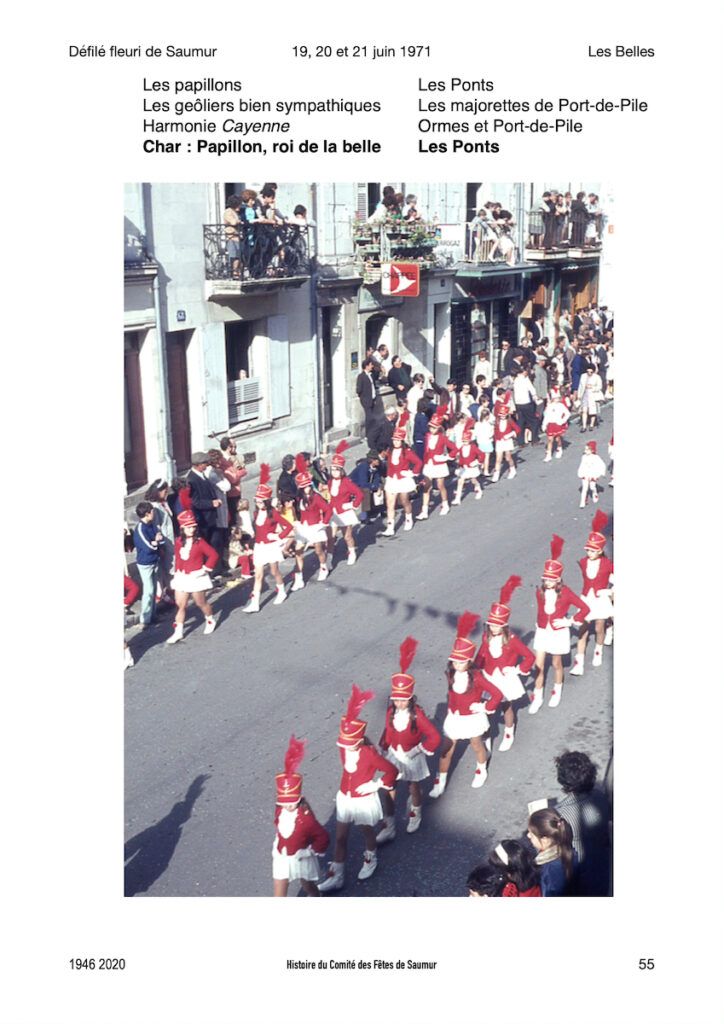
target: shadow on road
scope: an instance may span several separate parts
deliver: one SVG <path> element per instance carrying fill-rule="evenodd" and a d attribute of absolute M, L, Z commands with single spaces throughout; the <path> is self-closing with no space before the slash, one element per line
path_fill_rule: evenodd
<path fill-rule="evenodd" d="M 189 787 L 184 799 L 176 803 L 167 816 L 127 841 L 124 847 L 124 896 L 131 896 L 147 891 L 168 868 L 182 833 L 182 826 L 189 820 L 194 805 L 211 775 L 201 775 L 196 777 Z"/>

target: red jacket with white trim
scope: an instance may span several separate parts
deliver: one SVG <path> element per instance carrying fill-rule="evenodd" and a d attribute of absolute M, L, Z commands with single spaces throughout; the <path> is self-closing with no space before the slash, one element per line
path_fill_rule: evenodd
<path fill-rule="evenodd" d="M 487 633 L 483 638 L 481 645 L 474 661 L 475 667 L 481 669 L 488 679 L 496 669 L 502 670 L 509 667 L 515 667 L 520 660 L 520 671 L 525 674 L 529 672 L 535 661 L 535 655 L 522 641 L 519 637 L 512 633 L 507 644 L 503 644 L 500 657 L 496 658 L 491 653 Z"/>
<path fill-rule="evenodd" d="M 520 428 L 516 422 L 509 417 L 496 417 L 494 429 L 494 440 L 499 441 L 504 440 L 514 435 L 520 434 Z"/>
<path fill-rule="evenodd" d="M 435 434 L 429 432 L 425 434 L 424 457 L 424 463 L 431 462 L 441 465 L 446 463 L 450 458 L 454 458 L 456 449 L 454 443 L 441 431 Z"/>
<path fill-rule="evenodd" d="M 387 463 L 387 476 L 397 479 L 407 476 L 419 474 L 422 470 L 422 463 L 418 456 L 409 448 L 403 446 L 399 449 L 391 448 Z M 395 464 L 393 461 L 393 456 L 395 452 L 400 452 L 399 461 Z"/>
<path fill-rule="evenodd" d="M 448 688 L 448 710 L 463 715 L 470 715 L 478 713 L 470 710 L 470 705 L 474 703 L 483 703 L 483 695 L 486 691 L 490 696 L 485 703 L 485 710 L 490 713 L 494 712 L 503 699 L 503 693 L 492 683 L 484 678 L 483 674 L 477 669 L 473 669 L 472 687 L 466 692 L 461 694 L 455 692 L 449 683 Z"/>
<path fill-rule="evenodd" d="M 344 769 L 345 757 L 345 749 L 340 747 L 340 753 L 343 769 L 339 790 L 350 797 L 359 797 L 363 795 L 357 792 L 357 787 L 374 779 L 378 771 L 382 773 L 382 788 L 391 790 L 399 774 L 398 770 L 371 745 L 364 743 L 359 749 L 360 754 L 357 766 L 354 772 L 350 773 Z"/>
<path fill-rule="evenodd" d="M 339 514 L 344 511 L 354 508 L 359 508 L 363 499 L 363 492 L 350 478 L 346 476 L 339 479 L 339 486 L 338 493 L 334 495 L 333 491 L 336 482 L 334 477 L 330 478 L 328 485 L 330 490 L 330 504 L 332 512 Z"/>
<path fill-rule="evenodd" d="M 387 709 L 385 725 L 380 741 L 381 748 L 385 751 L 390 747 L 399 747 L 408 752 L 420 744 L 425 754 L 432 754 L 439 746 L 441 737 L 435 726 L 427 717 L 422 708 L 418 705 L 413 709 L 416 721 L 413 729 L 412 720 L 404 731 L 398 731 L 393 724 L 395 710 L 394 706 Z"/>
<path fill-rule="evenodd" d="M 476 444 L 471 442 L 470 444 L 464 444 L 456 449 L 456 456 L 458 463 L 461 468 L 465 468 L 474 467 L 484 460 L 484 453 L 482 453 Z"/>
<path fill-rule="evenodd" d="M 579 624 L 583 622 L 590 610 L 588 605 L 564 584 L 558 594 L 553 612 L 548 615 L 545 611 L 545 601 L 544 592 L 540 587 L 536 591 L 538 610 L 536 623 L 539 628 L 544 629 L 549 626 L 553 629 L 566 627 L 557 627 L 553 624 L 555 620 L 567 617 L 568 608 L 575 607 L 579 609 L 574 617 L 574 621 Z"/>
<path fill-rule="evenodd" d="M 258 521 L 258 513 L 255 522 L 255 543 L 269 543 L 283 539 L 291 533 L 293 528 L 289 521 L 285 519 L 274 509 L 267 513 L 265 521 L 261 525 Z"/>
<path fill-rule="evenodd" d="M 587 574 L 587 558 L 583 558 L 578 563 L 582 573 L 583 581 L 582 593 L 585 594 L 593 589 L 596 594 L 601 590 L 606 590 L 611 586 L 610 579 L 612 577 L 614 568 L 613 564 L 607 557 L 603 555 L 597 560 L 599 564 L 597 573 L 594 579 L 590 579 Z"/>
<path fill-rule="evenodd" d="M 175 565 L 177 571 L 189 573 L 203 569 L 212 570 L 218 561 L 219 555 L 202 537 L 195 537 L 188 558 L 182 558 L 181 551 L 184 544 L 184 539 L 180 537 L 175 540 Z"/>
<path fill-rule="evenodd" d="M 313 525 L 328 524 L 332 515 L 332 506 L 317 493 L 313 493 L 310 499 L 304 498 L 300 499 L 299 505 L 300 511 L 300 522 L 306 525 Z"/>
<path fill-rule="evenodd" d="M 297 816 L 294 829 L 291 836 L 284 838 L 276 831 L 275 846 L 278 852 L 293 855 L 299 851 L 310 848 L 317 854 L 324 854 L 329 844 L 329 835 L 327 831 L 317 820 L 308 806 L 298 806 L 297 811 Z M 275 813 L 275 825 L 277 825 L 282 808 L 278 804 Z"/>

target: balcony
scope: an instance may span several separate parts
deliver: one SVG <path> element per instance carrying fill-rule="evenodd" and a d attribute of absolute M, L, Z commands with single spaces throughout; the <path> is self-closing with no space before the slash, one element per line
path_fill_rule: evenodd
<path fill-rule="evenodd" d="M 215 298 L 301 286 L 311 275 L 310 227 L 304 224 L 285 223 L 273 224 L 250 222 L 239 226 L 237 239 L 229 237 L 229 226 L 222 224 L 208 224 L 203 226 L 203 247 L 207 298 Z"/>
<path fill-rule="evenodd" d="M 392 219 L 380 224 L 370 224 L 363 221 L 355 221 L 352 226 L 355 267 L 365 284 L 374 284 L 381 280 L 383 265 L 394 260 L 419 263 L 423 269 L 436 266 L 435 249 L 439 243 L 439 229 L 437 225 L 423 222 L 405 222 Z"/>
<path fill-rule="evenodd" d="M 603 214 L 589 214 L 584 218 L 573 215 L 557 216 L 543 213 L 539 210 L 531 210 L 528 215 L 528 234 L 525 252 L 525 259 L 533 262 L 565 260 L 583 260 L 595 257 L 600 253 L 603 230 Z"/>
<path fill-rule="evenodd" d="M 124 278 L 129 281 L 145 278 L 152 278 L 158 273 L 158 267 L 156 261 L 148 254 L 145 237 L 136 234 L 126 233 L 124 239 Z"/>

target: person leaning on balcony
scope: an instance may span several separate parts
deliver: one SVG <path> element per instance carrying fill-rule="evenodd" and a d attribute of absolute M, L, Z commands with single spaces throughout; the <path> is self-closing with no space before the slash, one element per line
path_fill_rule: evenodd
<path fill-rule="evenodd" d="M 367 224 L 383 224 L 391 217 L 400 211 L 394 193 L 384 197 L 382 201 L 371 215 L 367 219 Z"/>
<path fill-rule="evenodd" d="M 571 204 L 571 223 L 572 227 L 571 238 L 571 243 L 572 247 L 581 248 L 585 245 L 586 231 L 589 220 L 589 213 L 585 201 L 586 196 L 584 192 L 579 192 Z"/>
<path fill-rule="evenodd" d="M 231 265 L 231 273 L 233 278 L 240 278 L 240 271 L 241 241 L 239 231 L 240 217 L 238 212 L 241 206 L 241 200 L 238 195 L 233 194 L 228 197 L 223 219 L 226 242 L 226 252 Z"/>

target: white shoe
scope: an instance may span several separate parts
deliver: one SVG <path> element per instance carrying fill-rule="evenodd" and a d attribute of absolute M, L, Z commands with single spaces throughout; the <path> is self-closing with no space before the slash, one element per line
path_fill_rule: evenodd
<path fill-rule="evenodd" d="M 208 635 L 214 632 L 217 625 L 217 621 L 216 617 L 212 616 L 206 619 L 206 623 L 205 627 L 203 631 L 204 635 Z"/>
<path fill-rule="evenodd" d="M 437 799 L 444 793 L 447 782 L 447 773 L 440 773 L 435 778 L 433 787 L 429 794 L 430 799 Z"/>
<path fill-rule="evenodd" d="M 551 692 L 551 695 L 548 704 L 549 707 L 553 708 L 557 707 L 560 703 L 562 695 L 562 684 L 555 684 Z"/>
<path fill-rule="evenodd" d="M 394 523 L 388 523 L 385 529 L 382 533 L 381 536 L 389 537 L 394 535 Z"/>
<path fill-rule="evenodd" d="M 491 479 L 491 483 L 497 483 L 499 480 L 499 471 L 498 473 L 497 471 L 492 474 Z"/>
<path fill-rule="evenodd" d="M 611 625 L 606 628 L 604 640 L 604 646 L 611 646 L 613 642 L 613 626 Z"/>
<path fill-rule="evenodd" d="M 302 573 L 294 573 L 294 582 L 291 588 L 292 592 L 300 590 L 304 588 L 305 584 Z"/>
<path fill-rule="evenodd" d="M 535 689 L 533 697 L 529 709 L 529 714 L 537 714 L 543 703 L 543 687 L 539 689 Z"/>
<path fill-rule="evenodd" d="M 326 580 L 329 574 L 329 570 L 327 569 L 326 565 L 322 565 L 319 569 L 317 576 L 318 581 L 322 582 Z"/>
<path fill-rule="evenodd" d="M 504 731 L 504 735 L 503 739 L 499 745 L 498 750 L 502 752 L 509 750 L 512 746 L 514 742 L 514 728 L 508 728 L 506 727 Z"/>
<path fill-rule="evenodd" d="M 244 608 L 243 611 L 246 613 L 250 613 L 259 612 L 260 608 L 259 601 L 259 597 L 252 597 L 249 602 Z"/>
<path fill-rule="evenodd" d="M 167 639 L 166 644 L 172 644 L 177 643 L 183 639 L 184 625 L 174 622 L 172 635 Z"/>
<path fill-rule="evenodd" d="M 602 664 L 602 656 L 603 650 L 602 645 L 595 644 L 594 653 L 592 659 L 592 667 L 600 667 Z"/>
<path fill-rule="evenodd" d="M 404 531 L 408 531 L 412 530 L 413 526 L 413 520 L 411 514 L 409 517 L 406 514 L 403 529 Z"/>
<path fill-rule="evenodd" d="M 574 663 L 568 675 L 575 676 L 583 676 L 584 672 L 584 654 L 576 654 L 574 657 Z"/>
<path fill-rule="evenodd" d="M 124 650 L 124 670 L 134 666 L 134 660 L 130 648 L 127 646 Z"/>
<path fill-rule="evenodd" d="M 374 852 L 364 851 L 362 866 L 358 874 L 358 880 L 365 880 L 372 876 L 376 870 L 378 861 L 377 860 L 377 854 Z"/>
<path fill-rule="evenodd" d="M 357 558 L 356 548 L 348 550 L 347 565 L 355 565 Z"/>
<path fill-rule="evenodd" d="M 592 495 L 592 499 L 595 504 L 599 501 L 599 496 L 597 491 L 594 491 Z"/>
<path fill-rule="evenodd" d="M 423 510 L 415 517 L 419 521 L 423 521 L 429 519 L 429 513 L 427 508 L 423 508 Z"/>
<path fill-rule="evenodd" d="M 377 835 L 376 840 L 378 845 L 391 841 L 396 837 L 396 828 L 394 818 L 390 817 L 385 817 L 383 820 L 383 827 Z"/>
<path fill-rule="evenodd" d="M 459 506 L 461 503 L 461 498 L 457 497 L 450 503 L 454 506 Z M 447 513 L 443 513 L 442 509 L 440 515 L 444 514 L 448 514 Z"/>
<path fill-rule="evenodd" d="M 443 516 L 448 514 L 450 510 L 450 506 L 448 502 L 443 502 L 440 511 L 439 515 Z M 456 499 L 452 504 L 460 504 L 460 500 Z"/>
<path fill-rule="evenodd" d="M 409 805 L 408 822 L 406 829 L 406 833 L 414 833 L 420 828 L 422 819 L 422 807 L 417 807 L 413 805 Z"/>
<path fill-rule="evenodd" d="M 516 475 L 517 471 L 515 467 L 514 467 L 509 470 L 508 477 L 508 479 L 513 479 Z"/>
<path fill-rule="evenodd" d="M 487 780 L 488 774 L 486 765 L 478 764 L 471 784 L 472 788 L 479 788 L 483 786 Z"/>
<path fill-rule="evenodd" d="M 483 492 L 481 488 L 480 488 L 476 490 L 475 495 L 475 500 L 479 500 L 483 497 Z"/>
<path fill-rule="evenodd" d="M 327 874 L 324 880 L 317 884 L 320 892 L 327 892 L 339 890 L 344 886 L 344 864 L 333 862 L 329 866 Z"/>
<path fill-rule="evenodd" d="M 552 457 L 550 453 L 547 453 L 543 460 L 545 464 L 546 463 L 552 461 Z"/>
<path fill-rule="evenodd" d="M 278 586 L 277 587 L 277 594 L 273 602 L 274 605 L 279 605 L 284 602 L 287 598 L 287 594 L 284 585 Z"/>
<path fill-rule="evenodd" d="M 562 456 L 562 449 L 557 449 L 555 453 L 555 458 L 560 459 Z"/>

